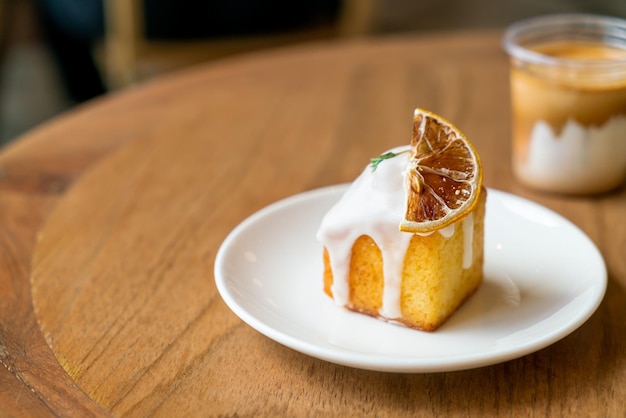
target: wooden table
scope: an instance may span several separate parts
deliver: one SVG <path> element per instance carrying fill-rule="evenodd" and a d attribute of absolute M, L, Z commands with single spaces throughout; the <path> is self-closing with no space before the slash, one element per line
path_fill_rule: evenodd
<path fill-rule="evenodd" d="M 0 154 L 0 363 L 0 415 L 17 416 L 283 416 L 399 416 L 411 413 L 422 416 L 624 416 L 626 406 L 626 190 L 591 198 L 568 198 L 534 193 L 519 186 L 511 176 L 507 60 L 499 45 L 499 33 L 459 33 L 309 46 L 230 59 L 164 78 L 79 108 L 25 135 Z M 526 357 L 475 370 L 430 374 L 397 374 L 357 370 L 320 361 L 281 346 L 247 326 L 228 309 L 216 291 L 212 272 L 216 250 L 229 231 L 248 215 L 281 198 L 310 189 L 352 180 L 372 155 L 409 140 L 413 107 L 428 108 L 455 122 L 472 139 L 483 158 L 485 185 L 521 195 L 553 209 L 579 225 L 599 247 L 608 266 L 609 280 L 606 298 L 590 320 L 563 340 Z"/>

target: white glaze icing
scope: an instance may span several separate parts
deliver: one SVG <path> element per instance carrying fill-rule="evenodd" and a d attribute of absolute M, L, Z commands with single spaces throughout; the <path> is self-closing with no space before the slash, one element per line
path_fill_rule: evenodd
<path fill-rule="evenodd" d="M 473 262 L 473 233 L 474 227 L 473 216 L 473 212 L 470 212 L 468 216 L 464 218 L 462 222 L 463 234 L 464 245 L 463 252 L 463 259 L 462 266 L 464 270 L 470 268 Z"/>
<path fill-rule="evenodd" d="M 399 231 L 399 224 L 406 208 L 405 185 L 406 172 L 409 165 L 408 152 L 390 159 L 384 160 L 374 172 L 369 164 L 351 185 L 336 205 L 332 207 L 323 219 L 316 237 L 327 249 L 334 280 L 331 289 L 335 303 L 344 307 L 349 301 L 349 285 L 348 281 L 352 247 L 355 241 L 363 234 L 372 238 L 381 250 L 383 261 L 384 288 L 382 307 L 379 315 L 387 319 L 401 318 L 400 298 L 402 273 L 405 255 L 413 234 Z M 471 215 L 462 220 L 464 240 L 463 268 L 468 268 L 472 262 L 473 219 Z M 437 231 L 446 239 L 454 235 L 455 223 Z M 397 153 L 407 150 L 408 145 L 390 150 Z"/>

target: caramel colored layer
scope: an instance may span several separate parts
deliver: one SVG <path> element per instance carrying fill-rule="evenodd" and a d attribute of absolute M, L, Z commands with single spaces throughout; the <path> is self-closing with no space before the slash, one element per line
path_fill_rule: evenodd
<path fill-rule="evenodd" d="M 541 120 L 550 125 L 558 136 L 567 121 L 571 119 L 585 126 L 602 126 L 611 118 L 618 115 L 626 115 L 626 65 L 623 70 L 600 73 L 582 69 L 573 70 L 569 69 L 531 65 L 521 65 L 517 63 L 511 70 L 511 88 L 514 131 L 513 130 L 515 152 L 518 157 L 525 155 L 528 138 L 536 122 Z M 600 44 L 565 42 L 538 45 L 532 49 L 544 54 L 566 59 L 605 61 L 626 60 L 626 51 Z"/>
<path fill-rule="evenodd" d="M 534 46 L 531 49 L 542 54 L 565 59 L 604 61 L 609 61 L 622 60 L 626 59 L 626 50 L 608 45 L 590 42 L 556 41 L 555 42 L 545 43 Z"/>

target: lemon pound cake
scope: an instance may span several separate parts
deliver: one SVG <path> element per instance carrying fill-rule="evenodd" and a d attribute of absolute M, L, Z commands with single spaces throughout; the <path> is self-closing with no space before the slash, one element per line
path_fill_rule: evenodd
<path fill-rule="evenodd" d="M 414 117 L 414 127 L 411 145 L 393 149 L 372 160 L 370 164 L 350 186 L 340 200 L 325 216 L 318 231 L 318 238 L 324 246 L 324 291 L 339 305 L 357 312 L 425 331 L 436 330 L 478 289 L 483 277 L 483 255 L 486 191 L 482 186 L 482 173 L 479 158 L 473 146 L 458 129 L 437 115 L 417 108 Z"/>

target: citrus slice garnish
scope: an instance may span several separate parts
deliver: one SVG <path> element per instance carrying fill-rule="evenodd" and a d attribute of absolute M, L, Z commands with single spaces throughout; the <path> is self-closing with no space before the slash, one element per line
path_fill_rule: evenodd
<path fill-rule="evenodd" d="M 406 213 L 400 225 L 401 232 L 426 233 L 441 229 L 465 217 L 471 212 L 478 200 L 482 184 L 482 169 L 479 157 L 474 147 L 462 132 L 449 122 L 438 115 L 421 109 L 416 109 L 414 115 L 414 125 L 409 158 L 409 166 L 406 175 Z"/>

